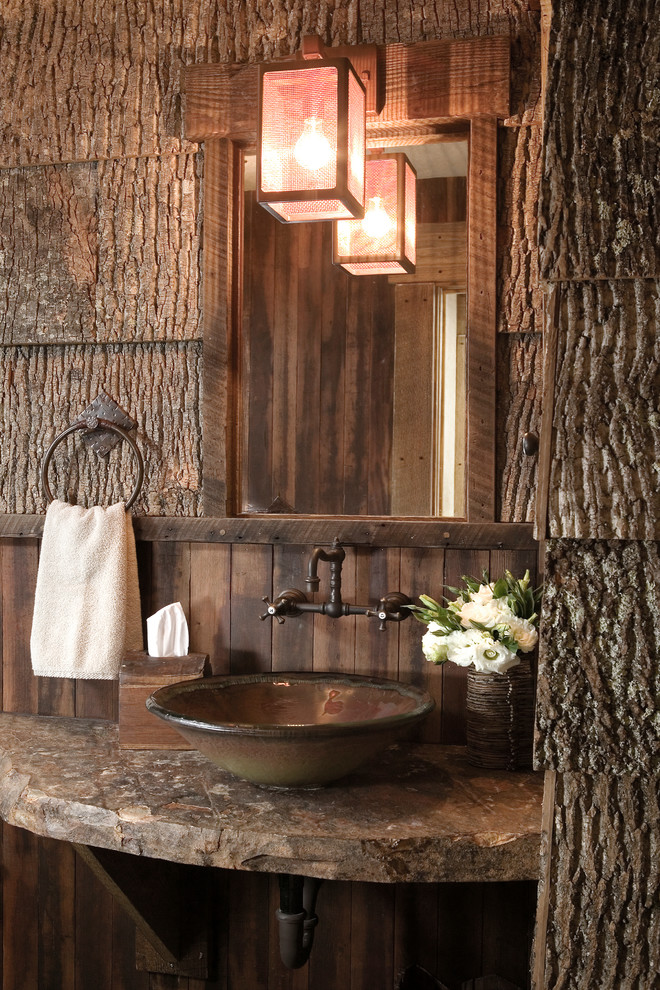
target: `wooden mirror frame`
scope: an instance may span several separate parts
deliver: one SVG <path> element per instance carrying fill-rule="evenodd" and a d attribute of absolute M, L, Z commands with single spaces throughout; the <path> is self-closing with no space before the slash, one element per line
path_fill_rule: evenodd
<path fill-rule="evenodd" d="M 371 542 L 376 531 L 380 543 L 443 544 L 449 533 L 438 539 L 438 529 L 466 525 L 459 520 L 433 518 L 288 516 L 238 515 L 232 480 L 237 478 L 238 421 L 236 389 L 242 305 L 242 149 L 255 147 L 257 112 L 257 66 L 253 64 L 202 64 L 183 69 L 185 138 L 204 143 L 203 344 L 204 514 L 240 527 L 242 539 L 263 542 L 271 531 L 289 542 L 323 541 L 340 527 L 347 540 L 362 532 L 362 542 Z M 466 522 L 482 530 L 495 522 L 496 277 L 496 195 L 497 121 L 509 114 L 510 42 L 505 36 L 452 41 L 436 41 L 407 45 L 378 46 L 376 50 L 383 110 L 367 119 L 367 138 L 404 134 L 418 140 L 439 130 L 465 130 L 469 136 L 468 205 L 467 483 Z"/>

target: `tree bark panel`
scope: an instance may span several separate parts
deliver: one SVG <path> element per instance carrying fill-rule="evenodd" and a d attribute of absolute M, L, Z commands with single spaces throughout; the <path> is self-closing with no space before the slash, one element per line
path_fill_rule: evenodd
<path fill-rule="evenodd" d="M 657 539 L 660 535 L 660 342 L 656 333 L 660 318 L 660 284 L 656 279 L 562 284 L 554 394 L 553 435 L 551 455 L 548 516 L 549 535 L 553 537 L 620 539 Z"/>
<path fill-rule="evenodd" d="M 98 270 L 97 174 L 95 166 L 85 164 L 0 170 L 0 282 L 3 288 L 0 294 L 0 344 L 81 342 L 94 336 L 95 292 Z"/>
<path fill-rule="evenodd" d="M 542 297 L 538 266 L 538 204 L 541 167 L 542 137 L 540 127 L 500 128 L 498 144 L 498 332 L 540 332 L 542 328 Z"/>
<path fill-rule="evenodd" d="M 550 36 L 541 209 L 540 261 L 542 277 L 552 280 L 591 278 L 656 277 L 660 272 L 660 193 L 657 178 L 660 168 L 660 146 L 657 139 L 658 91 L 660 84 L 660 34 L 657 30 L 657 5 L 654 0 L 606 0 L 586 15 L 584 4 L 571 0 L 555 7 Z"/>
<path fill-rule="evenodd" d="M 620 990 L 647 990 L 656 985 L 660 964 L 660 873 L 656 842 L 660 825 L 660 783 L 656 772 L 648 776 L 614 776 L 608 773 L 590 775 L 575 773 L 558 774 L 554 814 L 554 840 L 551 847 L 549 920 L 545 954 L 545 980 L 536 990 L 582 990 L 599 987 Z"/>
<path fill-rule="evenodd" d="M 99 163 L 99 259 L 96 298 L 96 339 L 109 341 L 197 339 L 201 337 L 201 188 L 202 154 L 153 158 L 131 158 Z"/>
<path fill-rule="evenodd" d="M 594 773 L 656 773 L 660 755 L 660 716 L 658 712 L 660 677 L 657 661 L 660 650 L 660 545 L 651 541 L 589 541 L 549 540 L 546 545 L 545 586 L 540 637 L 535 758 L 538 767 L 562 771 L 579 770 Z"/>
<path fill-rule="evenodd" d="M 534 520 L 538 467 L 538 457 L 525 455 L 523 448 L 523 436 L 527 433 L 539 435 L 540 429 L 543 369 L 542 335 L 530 334 L 502 334 L 498 340 L 497 472 L 498 507 L 497 517 L 500 521 L 515 522 L 529 522 Z"/>
<path fill-rule="evenodd" d="M 137 514 L 194 516 L 200 513 L 201 487 L 201 441 L 200 408 L 201 345 L 197 344 L 136 345 L 4 348 L 0 365 L 2 393 L 3 472 L 0 476 L 0 505 L 3 512 L 45 512 L 46 500 L 40 485 L 40 470 L 47 447 L 59 433 L 71 424 L 102 388 L 138 422 L 135 436 L 145 462 L 145 479 L 134 509 Z M 75 433 L 60 444 L 53 455 L 48 477 L 54 497 L 89 504 L 106 504 L 126 499 L 132 490 L 137 472 L 128 444 L 118 444 L 105 461 L 89 450 Z"/>

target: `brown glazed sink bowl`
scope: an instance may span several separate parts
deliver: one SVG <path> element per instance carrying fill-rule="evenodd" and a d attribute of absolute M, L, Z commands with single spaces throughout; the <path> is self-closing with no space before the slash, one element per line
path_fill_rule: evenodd
<path fill-rule="evenodd" d="M 237 676 L 219 676 L 186 681 L 157 689 L 147 701 L 147 708 L 177 729 L 192 746 L 225 770 L 253 783 L 278 787 L 318 787 L 345 776 L 389 745 L 403 732 L 424 719 L 435 706 L 432 697 L 424 691 L 395 681 L 356 675 L 302 672 L 285 672 Z"/>

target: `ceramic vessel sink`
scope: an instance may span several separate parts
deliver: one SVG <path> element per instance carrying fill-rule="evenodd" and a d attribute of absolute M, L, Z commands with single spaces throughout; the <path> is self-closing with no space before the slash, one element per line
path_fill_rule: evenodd
<path fill-rule="evenodd" d="M 157 689 L 147 701 L 147 708 L 177 729 L 196 749 L 224 769 L 253 783 L 281 787 L 312 787 L 326 784 L 351 772 L 393 742 L 400 734 L 426 717 L 435 705 L 429 693 L 395 681 L 355 675 L 298 672 L 212 677 L 186 681 Z"/>

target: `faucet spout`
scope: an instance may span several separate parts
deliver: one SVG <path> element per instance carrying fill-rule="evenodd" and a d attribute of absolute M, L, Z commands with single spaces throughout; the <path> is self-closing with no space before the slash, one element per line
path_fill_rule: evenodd
<path fill-rule="evenodd" d="M 308 562 L 308 570 L 306 579 L 307 591 L 317 591 L 321 582 L 318 576 L 318 560 L 330 562 L 330 602 L 341 604 L 341 570 L 343 561 L 345 557 L 345 551 L 336 537 L 330 549 L 318 546 L 314 547 Z"/>

